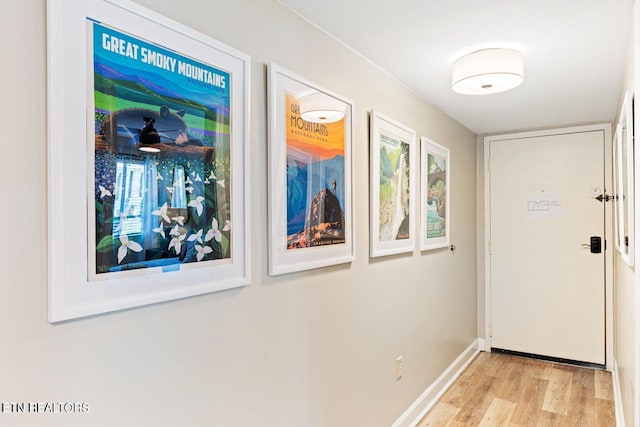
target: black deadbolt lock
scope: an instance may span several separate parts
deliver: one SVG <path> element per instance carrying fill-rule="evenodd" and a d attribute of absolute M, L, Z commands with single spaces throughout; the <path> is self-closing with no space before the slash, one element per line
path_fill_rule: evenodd
<path fill-rule="evenodd" d="M 600 253 L 602 252 L 601 241 L 601 237 L 599 236 L 591 236 L 590 239 L 590 252 L 595 254 Z"/>

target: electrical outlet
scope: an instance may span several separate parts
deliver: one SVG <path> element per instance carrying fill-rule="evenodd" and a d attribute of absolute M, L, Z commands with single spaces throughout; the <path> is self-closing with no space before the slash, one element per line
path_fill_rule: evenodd
<path fill-rule="evenodd" d="M 396 360 L 396 379 L 397 381 L 401 380 L 401 379 L 403 375 L 403 360 L 402 356 L 398 356 Z"/>

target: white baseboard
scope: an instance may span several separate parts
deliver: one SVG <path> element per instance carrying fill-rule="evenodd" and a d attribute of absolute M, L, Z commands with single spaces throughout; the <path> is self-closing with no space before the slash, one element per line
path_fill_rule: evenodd
<path fill-rule="evenodd" d="M 472 344 L 459 355 L 456 359 L 418 398 L 395 422 L 391 427 L 415 427 L 424 416 L 435 404 L 444 393 L 474 359 L 479 353 L 484 346 L 480 339 L 476 339 Z"/>
<path fill-rule="evenodd" d="M 625 427 L 624 415 L 623 411 L 622 400 L 617 362 L 614 358 L 613 363 L 612 378 L 614 399 L 615 413 L 616 423 L 616 427 Z"/>

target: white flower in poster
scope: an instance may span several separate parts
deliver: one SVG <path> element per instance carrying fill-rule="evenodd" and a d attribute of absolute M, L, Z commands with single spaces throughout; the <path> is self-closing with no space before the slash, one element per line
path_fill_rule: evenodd
<path fill-rule="evenodd" d="M 194 190 L 194 187 L 193 187 L 189 185 L 190 186 L 188 186 L 184 189 L 191 194 Z"/>
<path fill-rule="evenodd" d="M 199 217 L 202 214 L 203 208 L 202 202 L 205 200 L 203 196 L 197 196 L 195 200 L 191 200 L 188 204 L 189 207 L 195 207 Z"/>
<path fill-rule="evenodd" d="M 163 180 L 163 179 L 162 175 L 158 172 L 157 171 L 157 175 L 156 179 L 159 180 Z"/>
<path fill-rule="evenodd" d="M 208 179 L 212 179 L 216 180 L 217 179 L 213 171 L 211 171 L 210 176 L 209 174 Z"/>
<path fill-rule="evenodd" d="M 174 187 L 166 187 L 166 190 L 171 194 L 173 194 L 174 189 L 172 188 Z"/>
<path fill-rule="evenodd" d="M 214 238 L 219 243 L 220 243 L 222 239 L 222 235 L 220 230 L 218 228 L 218 222 L 215 216 L 212 220 L 212 227 L 207 233 L 204 240 L 207 242 Z"/>
<path fill-rule="evenodd" d="M 171 240 L 168 247 L 168 250 L 171 250 L 171 248 L 175 248 L 175 253 L 178 254 L 181 252 L 182 244 L 183 240 L 185 239 L 186 235 L 177 233 L 178 234 L 173 234 L 173 230 L 170 234 L 174 236 Z"/>
<path fill-rule="evenodd" d="M 165 239 L 165 235 L 164 228 L 162 222 L 161 222 L 157 228 L 153 228 L 152 231 L 157 233 L 161 235 L 163 239 L 164 237 Z"/>
<path fill-rule="evenodd" d="M 171 217 L 172 221 L 177 222 L 180 226 L 184 226 L 184 222 L 185 218 L 184 216 L 177 216 L 175 217 Z"/>
<path fill-rule="evenodd" d="M 195 180 L 193 181 L 198 182 L 202 182 L 202 180 L 199 174 L 196 174 Z"/>
<path fill-rule="evenodd" d="M 127 254 L 129 250 L 136 252 L 141 252 L 143 248 L 140 244 L 134 241 L 129 240 L 127 234 L 121 234 L 119 238 L 121 242 L 121 246 L 118 250 L 118 263 L 120 264 Z"/>
<path fill-rule="evenodd" d="M 202 236 L 203 232 L 203 229 L 200 229 L 197 233 L 191 234 L 187 240 L 189 241 L 193 241 L 196 240 L 202 244 L 203 244 Z"/>
<path fill-rule="evenodd" d="M 196 257 L 197 261 L 202 261 L 206 254 L 213 252 L 212 248 L 208 246 L 201 246 L 196 244 L 195 246 L 194 246 L 197 252 L 197 253 Z"/>
<path fill-rule="evenodd" d="M 179 228 L 178 224 L 174 225 L 176 226 L 168 233 L 172 236 L 175 237 L 180 235 Z"/>
<path fill-rule="evenodd" d="M 152 215 L 160 216 L 165 222 L 169 223 L 171 222 L 167 214 L 167 211 L 168 207 L 166 201 L 161 208 L 152 212 Z"/>
<path fill-rule="evenodd" d="M 108 189 L 101 185 L 99 185 L 100 193 L 101 191 L 100 198 L 103 199 L 104 197 L 108 197 L 112 196 L 112 194 Z"/>
<path fill-rule="evenodd" d="M 188 186 L 189 185 L 193 183 L 189 177 L 190 176 L 187 176 L 185 182 Z"/>
<path fill-rule="evenodd" d="M 230 220 L 226 220 L 224 225 L 222 231 L 229 231 L 231 228 L 231 222 Z"/>

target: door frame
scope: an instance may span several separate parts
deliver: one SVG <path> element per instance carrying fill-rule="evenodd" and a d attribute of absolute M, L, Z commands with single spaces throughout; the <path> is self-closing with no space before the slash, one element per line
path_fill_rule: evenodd
<path fill-rule="evenodd" d="M 611 144 L 611 124 L 607 123 L 579 126 L 523 132 L 484 136 L 482 140 L 484 155 L 483 167 L 484 189 L 484 307 L 479 307 L 482 303 L 481 299 L 478 300 L 478 309 L 480 313 L 484 312 L 484 351 L 491 352 L 491 317 L 492 313 L 491 300 L 491 257 L 490 253 L 491 221 L 491 201 L 490 146 L 492 142 L 502 141 L 512 139 L 548 136 L 596 131 L 604 131 L 604 163 L 605 191 L 609 191 L 612 187 L 611 182 L 612 167 Z M 605 275 L 604 279 L 605 297 L 605 361 L 607 370 L 611 371 L 613 367 L 613 262 L 613 242 L 610 237 L 613 233 L 612 220 L 612 209 L 605 209 L 604 239 L 609 241 L 606 247 L 605 256 Z"/>

